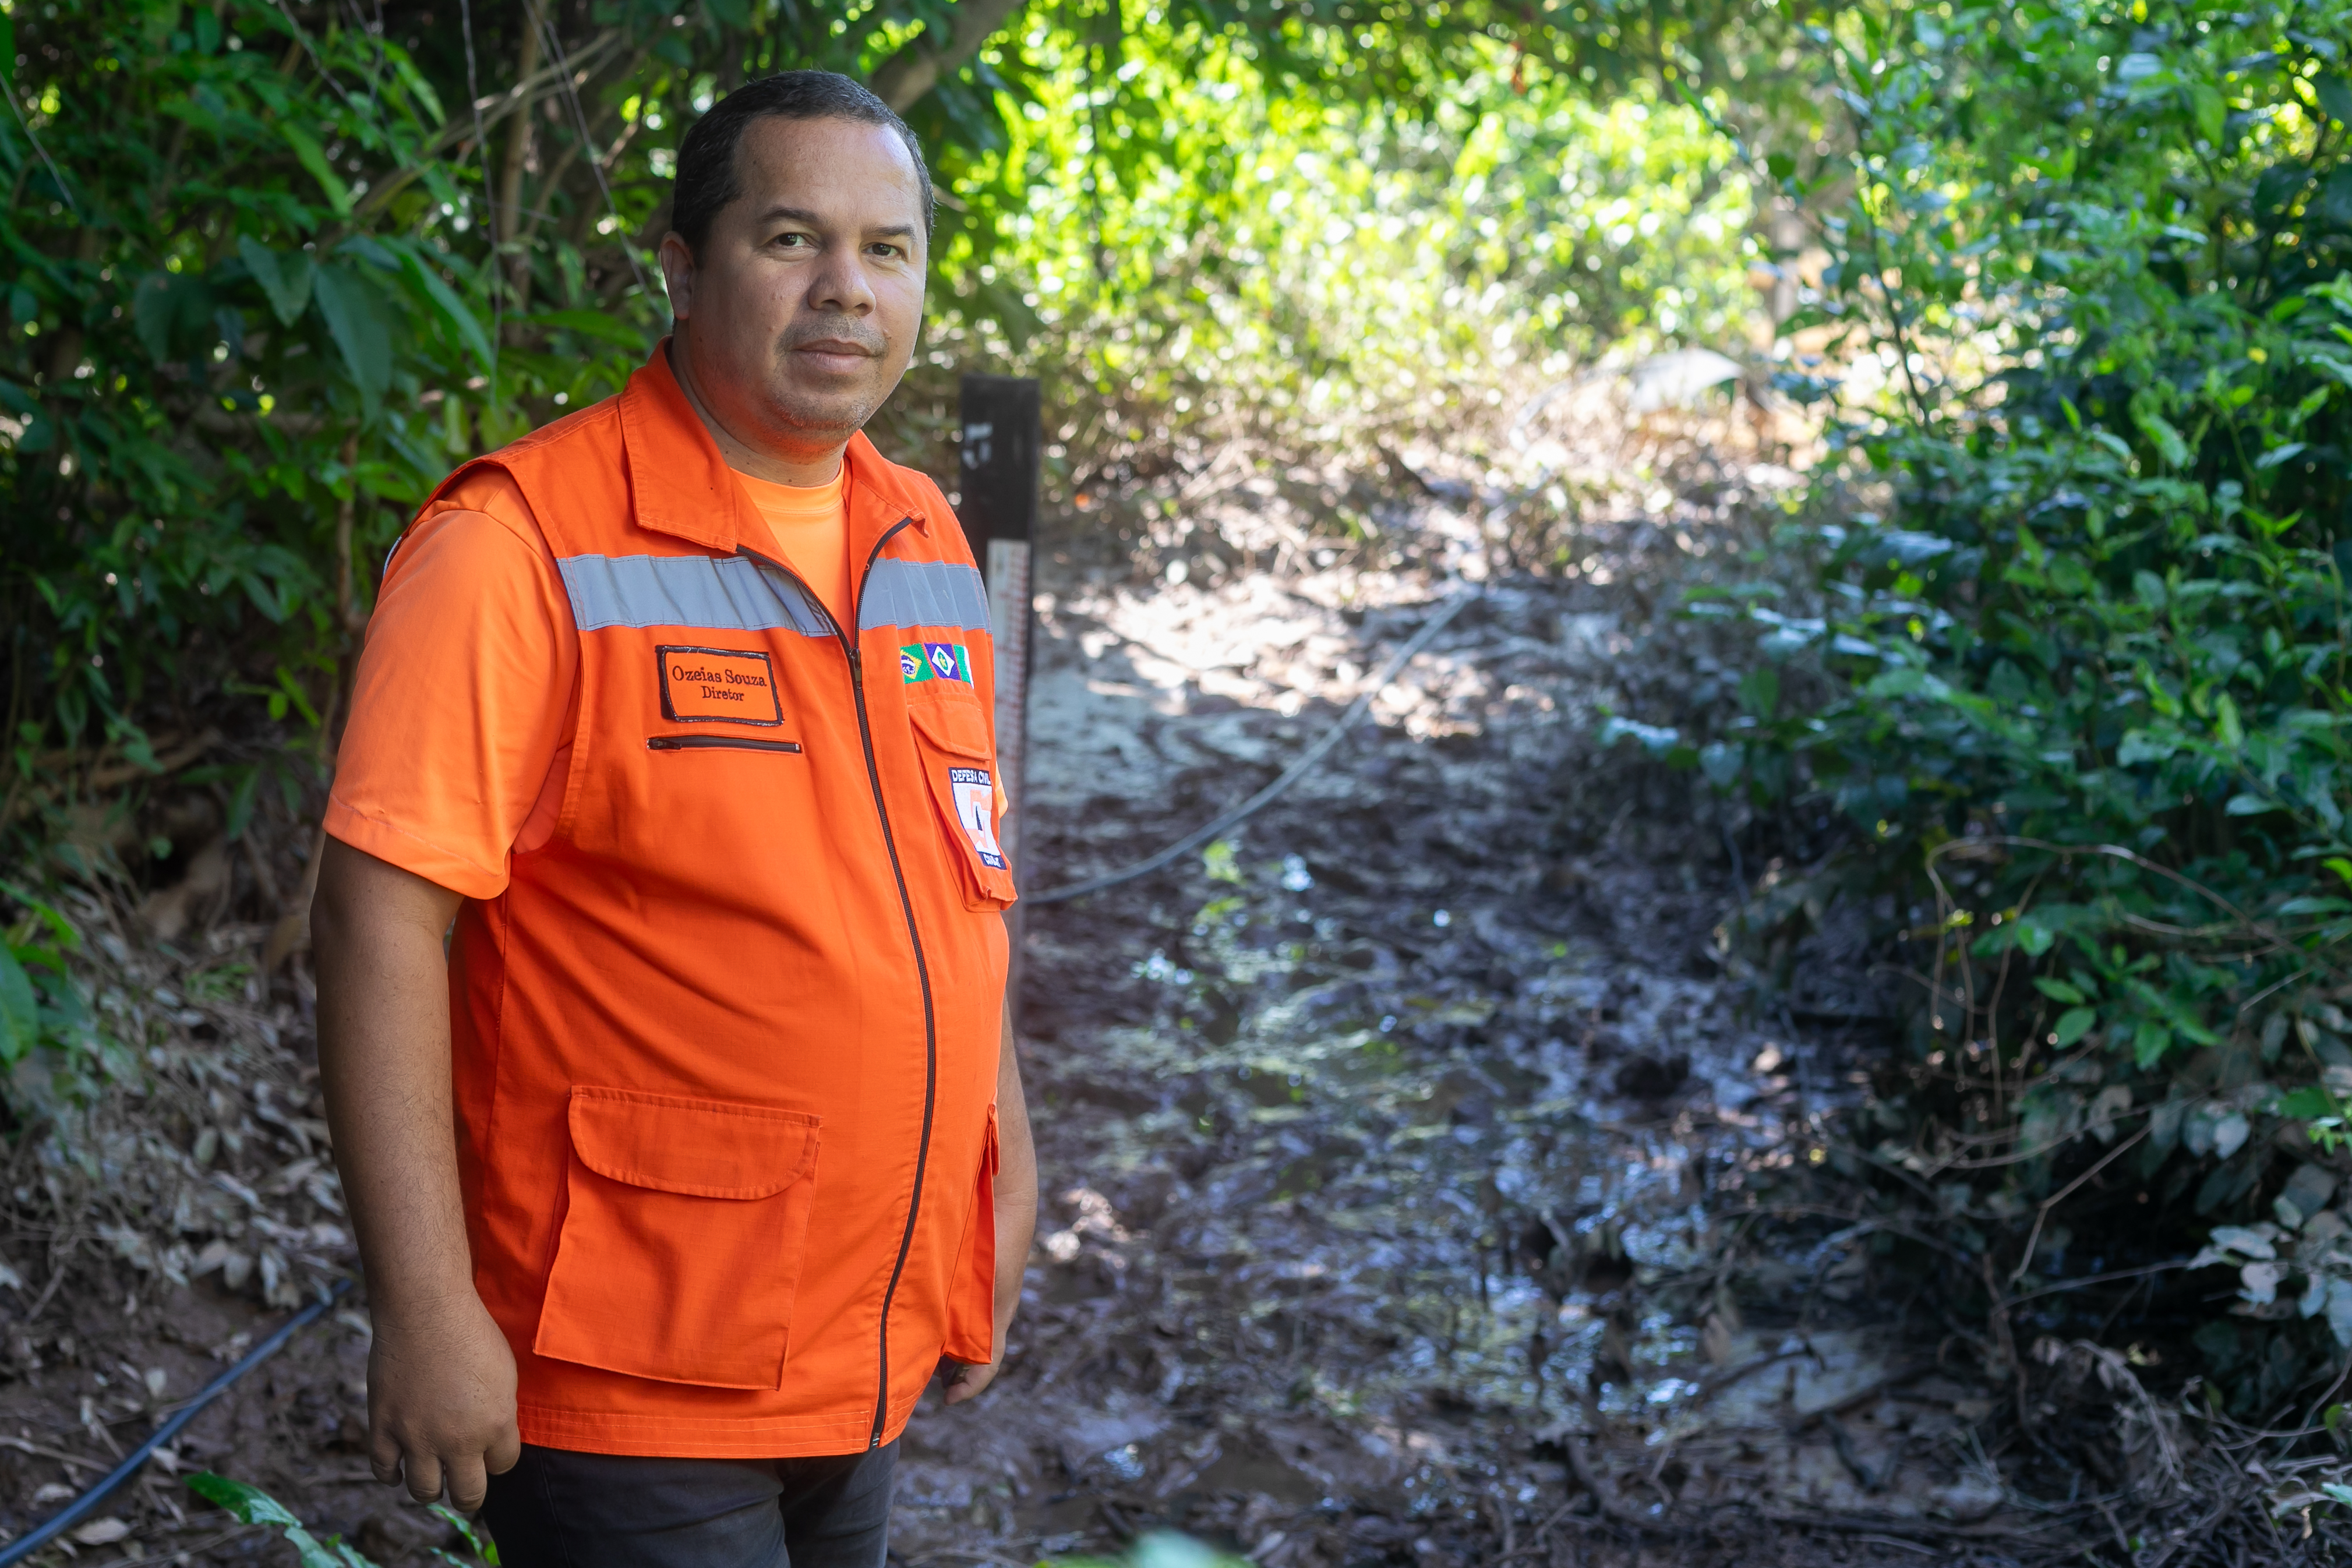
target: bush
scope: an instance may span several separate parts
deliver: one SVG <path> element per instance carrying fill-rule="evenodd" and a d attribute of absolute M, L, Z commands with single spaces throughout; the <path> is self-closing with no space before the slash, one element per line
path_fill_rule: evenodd
<path fill-rule="evenodd" d="M 1767 893 L 1759 921 L 1827 894 L 1881 902 L 1883 942 L 1912 983 L 1911 1050 L 1885 1084 L 1852 1159 L 1904 1203 L 1938 1209 L 1955 1247 L 1940 1259 L 1998 1320 L 2023 1297 L 2053 1323 L 2079 1296 L 2042 1293 L 2084 1277 L 2131 1272 L 2130 1288 L 2168 1281 L 2210 1376 L 2242 1415 L 2272 1412 L 2315 1365 L 2352 1348 L 2352 1242 L 2336 1210 L 2352 1085 L 2352 844 L 2343 809 L 2352 784 L 2352 288 L 2351 7 L 2056 2 L 1872 21 L 1850 13 L 1814 40 L 1839 108 L 1818 130 L 1828 155 L 1769 153 L 1770 174 L 1817 212 L 1825 259 L 1780 385 L 1832 410 L 1835 448 L 1787 542 L 1816 569 L 1804 603 L 1774 608 L 1768 590 L 1688 606 L 1760 628 L 1758 703 L 1690 745 L 1690 759 L 1785 824 L 1836 811 L 1847 841 L 1808 886 Z M 1832 676 L 1830 700 L 1792 712 L 1775 706 L 1776 668 Z M 2220 1263 L 2237 1269 L 2238 1297 L 2222 1316 L 2196 1305 Z"/>

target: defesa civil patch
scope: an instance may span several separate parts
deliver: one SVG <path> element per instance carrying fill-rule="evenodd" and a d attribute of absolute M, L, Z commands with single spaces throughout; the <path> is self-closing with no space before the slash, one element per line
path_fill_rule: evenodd
<path fill-rule="evenodd" d="M 676 645 L 656 647 L 664 717 L 678 723 L 716 721 L 772 727 L 782 723 L 781 706 L 769 654 L 759 650 L 732 650 Z"/>
<path fill-rule="evenodd" d="M 1005 869 L 1006 864 L 993 829 L 994 787 L 991 773 L 987 770 L 952 765 L 947 772 L 957 817 L 981 862 L 992 869 Z"/>
<path fill-rule="evenodd" d="M 912 684 L 934 679 L 959 680 L 969 685 L 972 679 L 966 645 L 945 643 L 922 643 L 904 646 L 899 649 L 902 675 L 906 683 Z"/>

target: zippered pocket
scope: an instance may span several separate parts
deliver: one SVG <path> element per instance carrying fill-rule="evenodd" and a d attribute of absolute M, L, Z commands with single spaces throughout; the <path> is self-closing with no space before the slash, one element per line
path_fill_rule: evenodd
<path fill-rule="evenodd" d="M 730 749 L 798 754 L 803 750 L 798 742 L 698 735 L 664 735 L 648 737 L 645 744 L 649 751 L 672 751 Z"/>

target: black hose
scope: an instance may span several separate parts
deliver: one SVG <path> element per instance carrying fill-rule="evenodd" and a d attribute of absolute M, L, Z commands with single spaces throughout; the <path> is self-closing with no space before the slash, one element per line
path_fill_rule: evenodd
<path fill-rule="evenodd" d="M 1378 692 L 1463 609 L 1478 595 L 1476 590 L 1462 590 L 1443 605 L 1372 678 L 1358 699 L 1318 741 L 1271 784 L 1245 801 L 1144 860 L 1121 869 L 1044 892 L 1021 894 L 1021 901 L 1034 905 L 1057 902 L 1086 896 L 1150 874 L 1203 845 L 1263 808 L 1308 773 L 1368 711 Z"/>
<path fill-rule="evenodd" d="M 59 1512 L 31 1531 L 0 1550 L 0 1568 L 11 1568 L 73 1527 L 100 1505 L 115 1489 L 132 1478 L 157 1448 L 169 1442 L 216 1397 L 283 1347 L 294 1334 L 321 1316 L 349 1289 L 350 1279 L 339 1280 L 326 1297 L 303 1309 L 242 1359 L 216 1377 L 162 1425 L 111 1471 Z"/>

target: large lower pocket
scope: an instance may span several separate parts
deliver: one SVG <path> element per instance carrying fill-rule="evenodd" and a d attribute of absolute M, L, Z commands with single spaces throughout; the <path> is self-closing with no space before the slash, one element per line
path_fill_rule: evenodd
<path fill-rule="evenodd" d="M 994 1361 L 995 1255 L 994 1189 L 1000 1157 L 998 1110 L 990 1106 L 974 1199 L 950 1288 L 948 1330 L 942 1353 L 970 1364 L 983 1365 Z"/>
<path fill-rule="evenodd" d="M 998 835 L 997 782 L 985 719 L 977 702 L 953 696 L 909 700 L 919 760 L 936 805 L 949 856 L 957 864 L 968 907 L 978 910 L 1003 909 L 1015 898 L 1013 879 Z"/>
<path fill-rule="evenodd" d="M 803 1262 L 819 1143 L 817 1116 L 793 1110 L 583 1085 L 571 1091 L 569 1200 L 533 1349 L 541 1355 L 651 1379 L 735 1388 L 775 1388 L 781 1384 L 794 1294 Z"/>

